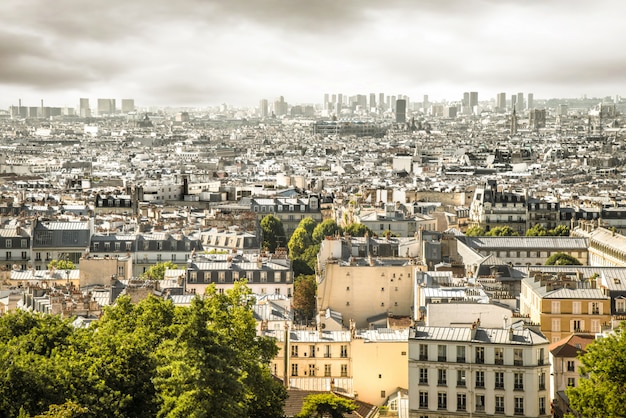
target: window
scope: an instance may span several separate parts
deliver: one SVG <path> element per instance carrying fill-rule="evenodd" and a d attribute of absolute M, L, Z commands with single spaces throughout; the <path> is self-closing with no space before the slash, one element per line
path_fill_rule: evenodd
<path fill-rule="evenodd" d="M 600 303 L 596 302 L 590 302 L 589 305 L 589 313 L 594 314 L 592 315 L 597 315 L 601 314 L 601 307 Z"/>
<path fill-rule="evenodd" d="M 446 345 L 438 345 L 438 361 L 441 362 L 446 362 L 447 360 L 447 349 Z"/>
<path fill-rule="evenodd" d="M 523 377 L 523 373 L 514 373 L 514 390 L 523 390 L 524 388 Z"/>
<path fill-rule="evenodd" d="M 309 372 L 309 376 L 314 376 L 316 375 L 315 370 L 316 368 L 314 364 L 309 364 L 308 368 Z"/>
<path fill-rule="evenodd" d="M 543 365 L 545 361 L 544 358 L 544 348 L 539 348 L 537 351 L 537 357 L 538 365 Z"/>
<path fill-rule="evenodd" d="M 572 304 L 572 313 L 575 314 L 580 314 L 581 312 L 581 302 L 579 301 L 573 301 Z"/>
<path fill-rule="evenodd" d="M 110 251 L 110 244 L 109 242 L 105 242 L 104 245 L 104 250 L 106 251 Z"/>
<path fill-rule="evenodd" d="M 115 251 L 118 252 L 119 252 L 121 247 L 121 243 L 119 242 L 115 242 L 114 245 Z"/>
<path fill-rule="evenodd" d="M 484 362 L 484 347 L 476 347 L 475 350 L 475 363 L 479 364 L 483 364 Z"/>
<path fill-rule="evenodd" d="M 495 396 L 495 412 L 498 413 L 504 413 L 504 396 Z"/>
<path fill-rule="evenodd" d="M 544 415 L 546 410 L 545 404 L 546 406 L 546 401 L 544 397 L 540 397 L 539 400 L 539 413 L 540 415 Z"/>
<path fill-rule="evenodd" d="M 172 262 L 176 262 L 176 254 L 172 254 L 171 256 L 171 260 Z"/>
<path fill-rule="evenodd" d="M 190 272 L 190 280 L 189 278 L 190 283 L 196 283 L 197 281 L 197 272 Z"/>
<path fill-rule="evenodd" d="M 467 401 L 466 397 L 467 398 L 465 393 L 458 393 L 457 396 L 457 411 L 466 411 Z"/>
<path fill-rule="evenodd" d="M 427 385 L 428 383 L 428 369 L 426 368 L 420 368 L 419 371 L 419 384 L 422 384 Z"/>
<path fill-rule="evenodd" d="M 225 281 L 225 272 L 223 271 L 219 271 L 218 274 L 218 282 L 220 283 L 224 283 Z"/>
<path fill-rule="evenodd" d="M 36 261 L 41 261 L 41 252 L 36 252 L 35 257 Z"/>
<path fill-rule="evenodd" d="M 567 380 L 567 386 L 574 387 L 575 385 L 575 378 L 573 377 L 568 377 Z"/>
<path fill-rule="evenodd" d="M 552 301 L 551 304 L 551 313 L 554 314 L 560 314 L 560 301 Z"/>
<path fill-rule="evenodd" d="M 460 363 L 465 363 L 466 360 L 465 355 L 465 346 L 458 346 L 456 347 L 457 353 L 457 362 Z"/>
<path fill-rule="evenodd" d="M 622 313 L 626 312 L 626 299 L 619 299 L 619 298 L 615 300 L 616 311 L 620 313 Z"/>
<path fill-rule="evenodd" d="M 457 370 L 457 387 L 465 387 L 466 385 L 466 371 L 464 370 Z"/>
<path fill-rule="evenodd" d="M 514 413 L 517 415 L 523 415 L 524 413 L 524 401 L 523 397 L 515 397 L 514 400 Z"/>
<path fill-rule="evenodd" d="M 383 390 L 379 393 L 381 394 L 381 398 L 385 398 L 386 396 L 386 392 L 387 391 Z"/>
<path fill-rule="evenodd" d="M 28 248 L 28 241 L 26 239 L 22 239 L 21 242 L 21 248 Z"/>
<path fill-rule="evenodd" d="M 298 346 L 296 345 L 292 345 L 291 348 L 291 356 L 294 357 L 298 357 Z"/>
<path fill-rule="evenodd" d="M 267 281 L 267 272 L 265 271 L 261 271 L 260 274 L 260 282 L 262 283 L 266 283 Z"/>
<path fill-rule="evenodd" d="M 561 330 L 561 322 L 560 318 L 553 318 L 552 321 L 552 331 L 555 332 L 560 332 Z"/>
<path fill-rule="evenodd" d="M 545 372 L 540 372 L 538 375 L 538 380 L 539 390 L 545 390 Z"/>
<path fill-rule="evenodd" d="M 504 389 L 504 372 L 495 372 L 495 389 Z"/>
<path fill-rule="evenodd" d="M 580 320 L 572 320 L 571 323 L 571 332 L 581 332 L 582 330 L 582 321 Z"/>
<path fill-rule="evenodd" d="M 419 347 L 419 360 L 428 360 L 428 345 L 426 344 L 420 344 Z"/>
<path fill-rule="evenodd" d="M 443 386 L 447 385 L 447 370 L 445 369 L 438 369 L 438 385 L 442 385 Z"/>
<path fill-rule="evenodd" d="M 428 408 L 428 392 L 422 391 L 420 391 L 419 394 L 419 407 L 422 408 Z"/>
<path fill-rule="evenodd" d="M 348 365 L 346 364 L 341 364 L 341 377 L 347 377 L 348 375 Z"/>
<path fill-rule="evenodd" d="M 325 364 L 324 367 L 324 376 L 326 377 L 330 377 L 331 375 L 331 365 L 329 364 Z"/>
<path fill-rule="evenodd" d="M 157 262 L 161 262 L 162 260 L 162 256 L 161 254 L 157 254 L 156 258 L 157 260 Z"/>
<path fill-rule="evenodd" d="M 447 409 L 447 393 L 445 392 L 439 392 L 438 395 L 438 403 L 437 405 L 438 409 Z"/>
<path fill-rule="evenodd" d="M 504 363 L 504 349 L 501 347 L 498 347 L 494 348 L 494 363 L 499 365 L 503 365 Z"/>
<path fill-rule="evenodd" d="M 12 239 L 6 239 L 5 242 L 5 248 L 12 248 Z"/>
<path fill-rule="evenodd" d="M 514 365 L 517 366 L 523 366 L 523 350 L 518 348 L 515 348 L 514 351 Z"/>
<path fill-rule="evenodd" d="M 156 246 L 157 246 L 157 250 L 159 250 L 159 251 L 163 249 L 163 242 L 159 241 L 157 241 Z"/>
<path fill-rule="evenodd" d="M 331 349 L 330 345 L 325 345 L 324 350 L 324 357 L 326 358 L 330 358 L 331 356 Z"/>
<path fill-rule="evenodd" d="M 574 372 L 575 370 L 575 362 L 572 360 L 568 360 L 567 363 L 567 371 L 570 372 Z"/>
<path fill-rule="evenodd" d="M 481 394 L 477 394 L 475 398 L 475 405 L 476 411 L 484 411 L 485 407 L 485 396 Z"/>
<path fill-rule="evenodd" d="M 291 376 L 298 376 L 298 364 L 296 363 L 292 363 L 291 366 Z"/>
<path fill-rule="evenodd" d="M 478 388 L 483 388 L 485 387 L 485 383 L 484 376 L 485 378 L 484 371 L 476 371 L 475 376 L 475 387 Z"/>
<path fill-rule="evenodd" d="M 348 357 L 348 349 L 347 345 L 341 345 L 340 349 L 341 349 L 340 353 L 340 357 L 344 358 Z"/>
<path fill-rule="evenodd" d="M 132 247 L 132 242 L 126 242 L 125 245 L 125 250 L 127 251 L 131 251 Z"/>

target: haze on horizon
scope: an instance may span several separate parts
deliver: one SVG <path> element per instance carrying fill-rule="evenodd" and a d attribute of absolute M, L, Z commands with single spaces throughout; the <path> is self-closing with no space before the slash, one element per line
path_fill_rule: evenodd
<path fill-rule="evenodd" d="M 289 103 L 320 103 L 324 93 L 365 94 L 369 93 L 404 94 L 417 101 L 426 93 L 433 100 L 460 100 L 464 91 L 479 91 L 479 100 L 491 99 L 499 92 L 533 92 L 536 99 L 559 97 L 600 97 L 626 94 L 626 50 L 619 48 L 624 37 L 621 18 L 626 15 L 626 1 L 602 0 L 590 3 L 580 0 L 531 1 L 497 0 L 386 1 L 366 0 L 259 0 L 181 0 L 174 2 L 139 0 L 111 0 L 106 2 L 23 0 L 0 1 L 0 109 L 22 100 L 24 105 L 37 106 L 42 98 L 50 106 L 76 106 L 80 97 L 134 98 L 137 105 L 203 106 L 219 104 L 256 105 L 262 97 L 271 100 L 282 94 Z"/>

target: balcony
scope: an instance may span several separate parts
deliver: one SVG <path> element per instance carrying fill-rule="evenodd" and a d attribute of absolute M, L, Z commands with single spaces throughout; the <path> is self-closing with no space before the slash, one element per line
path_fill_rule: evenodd
<path fill-rule="evenodd" d="M 515 408 L 514 410 L 514 414 L 517 415 L 524 415 L 524 409 L 522 408 Z"/>
<path fill-rule="evenodd" d="M 428 356 L 425 354 L 420 354 L 419 356 L 419 360 L 422 361 L 428 361 Z"/>
<path fill-rule="evenodd" d="M 514 390 L 517 391 L 523 391 L 524 389 L 524 385 L 522 384 L 515 384 L 514 386 Z"/>
<path fill-rule="evenodd" d="M 459 363 L 466 363 L 466 358 L 464 357 L 457 357 L 456 362 Z"/>
<path fill-rule="evenodd" d="M 447 357 L 445 356 L 438 356 L 438 362 L 447 362 Z"/>
<path fill-rule="evenodd" d="M 496 358 L 494 361 L 494 364 L 498 365 L 502 365 L 504 364 L 504 360 L 500 358 Z"/>
<path fill-rule="evenodd" d="M 464 381 L 457 381 L 457 387 L 466 387 L 466 382 Z"/>

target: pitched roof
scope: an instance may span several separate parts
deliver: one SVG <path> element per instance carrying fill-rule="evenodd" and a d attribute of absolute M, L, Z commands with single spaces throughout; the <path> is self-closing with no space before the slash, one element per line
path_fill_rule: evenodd
<path fill-rule="evenodd" d="M 562 357 L 573 358 L 577 357 L 580 352 L 584 353 L 587 346 L 595 340 L 595 336 L 591 334 L 572 334 L 556 342 L 549 345 L 550 352 L 556 357 Z"/>

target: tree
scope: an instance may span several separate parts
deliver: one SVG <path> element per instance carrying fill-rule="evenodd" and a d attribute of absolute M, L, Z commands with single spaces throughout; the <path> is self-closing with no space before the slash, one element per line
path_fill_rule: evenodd
<path fill-rule="evenodd" d="M 527 229 L 526 233 L 524 234 L 527 236 L 544 236 L 548 235 L 548 231 L 543 225 L 539 224 L 535 224 L 532 228 Z"/>
<path fill-rule="evenodd" d="M 166 270 L 170 269 L 174 269 L 174 270 L 179 268 L 177 265 L 170 261 L 161 262 L 154 265 L 149 268 L 145 272 L 140 275 L 140 278 L 144 280 L 163 280 L 165 275 Z"/>
<path fill-rule="evenodd" d="M 312 245 L 311 236 L 307 233 L 306 229 L 302 227 L 299 227 L 294 230 L 288 243 L 289 254 L 291 259 L 295 259 L 299 258 L 308 247 Z"/>
<path fill-rule="evenodd" d="M 559 252 L 552 255 L 546 260 L 545 265 L 581 265 L 581 262 L 576 258 L 566 253 Z"/>
<path fill-rule="evenodd" d="M 473 226 L 468 227 L 465 233 L 466 236 L 484 236 L 485 234 L 485 230 L 477 225 L 473 225 Z"/>
<path fill-rule="evenodd" d="M 354 237 L 364 237 L 367 233 L 370 237 L 374 235 L 373 231 L 370 228 L 363 224 L 359 223 L 350 223 L 344 230 L 345 232 Z"/>
<path fill-rule="evenodd" d="M 580 358 L 581 364 L 580 373 L 581 377 L 576 387 L 569 387 L 566 392 L 570 401 L 570 405 L 580 416 L 589 417 L 597 416 L 618 417 L 626 416 L 626 360 L 626 324 L 622 323 L 616 330 L 614 334 L 610 334 L 594 341 L 586 347 L 586 351 Z"/>
<path fill-rule="evenodd" d="M 298 227 L 299 228 L 304 228 L 309 236 L 312 237 L 313 232 L 316 226 L 317 226 L 317 222 L 311 217 L 306 217 L 299 222 Z"/>
<path fill-rule="evenodd" d="M 315 275 L 300 275 L 302 276 L 297 276 L 294 282 L 293 307 L 301 318 L 303 318 L 308 321 L 314 317 L 316 313 L 316 293 L 317 285 Z"/>
<path fill-rule="evenodd" d="M 358 408 L 352 400 L 340 397 L 331 393 L 323 393 L 321 394 L 316 394 L 308 395 L 304 400 L 303 406 L 296 418 L 320 418 L 324 417 L 339 418 L 343 418 L 343 413 L 350 413 Z"/>
<path fill-rule="evenodd" d="M 507 225 L 503 225 L 505 226 L 500 226 L 492 228 L 490 231 L 486 232 L 485 236 L 518 236 L 519 234 L 509 226 Z"/>
<path fill-rule="evenodd" d="M 570 234 L 570 228 L 564 225 L 557 225 L 555 228 L 549 231 L 549 235 L 558 236 L 569 236 Z"/>
<path fill-rule="evenodd" d="M 326 219 L 315 227 L 312 236 L 313 243 L 318 244 L 322 242 L 326 236 L 333 236 L 337 234 L 342 234 L 342 229 L 338 225 L 334 219 Z"/>
<path fill-rule="evenodd" d="M 268 214 L 261 220 L 260 224 L 263 236 L 263 246 L 267 248 L 269 252 L 274 253 L 277 247 L 286 245 L 286 237 L 283 225 L 281 220 L 272 214 Z"/>
<path fill-rule="evenodd" d="M 76 265 L 72 261 L 63 259 L 59 259 L 57 260 L 53 260 L 48 263 L 47 268 L 50 270 L 72 270 L 76 269 Z"/>

